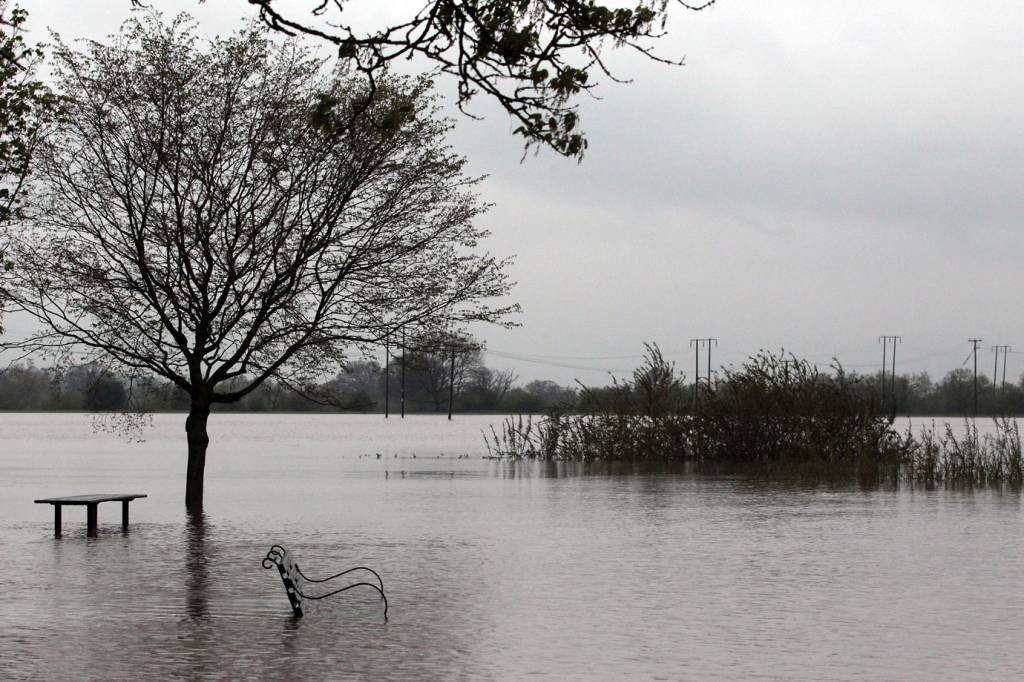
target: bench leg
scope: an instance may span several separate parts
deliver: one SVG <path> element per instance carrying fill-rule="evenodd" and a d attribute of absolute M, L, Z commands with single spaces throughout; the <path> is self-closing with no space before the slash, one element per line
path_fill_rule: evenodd
<path fill-rule="evenodd" d="M 128 531 L 129 519 L 129 500 L 122 500 L 122 528 L 124 531 Z"/>
<path fill-rule="evenodd" d="M 60 537 L 62 533 L 62 509 L 60 504 L 54 504 L 54 527 L 55 537 Z"/>
<path fill-rule="evenodd" d="M 87 536 L 97 536 L 97 503 L 91 503 L 87 505 Z"/>

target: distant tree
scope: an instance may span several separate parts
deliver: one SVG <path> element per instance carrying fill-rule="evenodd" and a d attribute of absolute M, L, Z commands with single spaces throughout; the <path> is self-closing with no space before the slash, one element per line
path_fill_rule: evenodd
<path fill-rule="evenodd" d="M 577 395 L 575 388 L 560 385 L 553 381 L 549 380 L 535 380 L 526 384 L 524 388 L 527 393 L 537 396 L 540 400 L 543 407 L 551 407 L 559 405 L 571 406 L 575 402 Z"/>
<path fill-rule="evenodd" d="M 128 395 L 124 382 L 102 363 L 92 362 L 70 368 L 61 378 L 63 389 L 81 396 L 79 408 L 91 411 L 103 411 L 120 410 L 125 409 Z"/>
<path fill-rule="evenodd" d="M 461 389 L 462 403 L 466 409 L 477 410 L 495 410 L 500 408 L 503 401 L 516 380 L 516 374 L 511 370 L 498 370 L 486 367 L 481 360 L 467 368 L 466 376 Z"/>
<path fill-rule="evenodd" d="M 654 53 L 652 43 L 663 35 L 671 6 L 697 11 L 710 7 L 716 0 L 690 4 L 682 0 L 637 0 L 632 7 L 619 7 L 592 0 L 428 0 L 406 18 L 361 29 L 346 20 L 345 10 L 355 3 L 350 0 L 325 0 L 309 5 L 309 9 L 279 0 L 247 0 L 259 9 L 259 17 L 272 29 L 288 35 L 307 35 L 335 46 L 344 67 L 362 76 L 372 89 L 394 63 L 417 57 L 456 80 L 459 107 L 463 109 L 479 93 L 499 103 L 518 125 L 513 132 L 525 138 L 527 145 L 545 145 L 566 156 L 581 157 L 588 143 L 578 126 L 577 96 L 596 87 L 594 76 L 614 77 L 604 59 L 604 47 L 627 48 L 657 62 L 679 65 L 681 61 L 662 57 Z M 142 0 L 131 0 L 134 5 L 143 5 Z"/>
<path fill-rule="evenodd" d="M 31 364 L 16 363 L 0 370 L 0 410 L 27 411 L 46 409 L 54 402 L 56 383 L 52 374 Z"/>
<path fill-rule="evenodd" d="M 319 391 L 318 395 L 331 397 L 330 404 L 343 409 L 358 410 L 372 409 L 382 400 L 384 376 L 382 368 L 376 361 L 356 360 L 345 363 L 341 371 Z"/>
<path fill-rule="evenodd" d="M 94 411 L 107 411 L 124 409 L 126 405 L 127 393 L 123 381 L 108 373 L 99 376 L 85 392 L 82 405 L 85 410 Z"/>
<path fill-rule="evenodd" d="M 973 373 L 967 368 L 958 368 L 947 373 L 945 377 L 935 386 L 935 395 L 937 406 L 941 412 L 951 411 L 956 414 L 970 414 L 973 409 Z"/>
<path fill-rule="evenodd" d="M 400 388 L 402 371 L 400 366 L 405 363 L 406 405 L 437 412 L 447 409 L 449 398 L 455 396 L 457 400 L 463 393 L 468 374 L 481 363 L 479 344 L 467 336 L 443 330 L 430 337 L 423 338 L 416 344 L 408 344 L 405 350 L 398 348 L 398 360 L 391 363 L 391 375 L 392 389 Z"/>
<path fill-rule="evenodd" d="M 551 380 L 534 380 L 522 387 L 516 387 L 509 390 L 505 396 L 502 404 L 503 408 L 513 413 L 539 413 L 554 408 L 571 409 L 575 407 L 577 399 L 577 393 L 573 388 L 562 386 Z"/>
<path fill-rule="evenodd" d="M 37 68 L 43 57 L 42 47 L 35 45 L 26 45 L 23 34 L 27 12 L 16 5 L 12 8 L 8 0 L 0 0 L 0 270 L 10 270 L 14 265 L 7 256 L 5 229 L 11 220 L 21 216 L 34 154 L 46 125 L 59 116 L 63 102 L 41 81 L 36 79 Z M 0 286 L 0 303 L 4 292 Z"/>
<path fill-rule="evenodd" d="M 152 373 L 171 382 L 189 396 L 186 505 L 201 505 L 211 406 L 240 400 L 268 381 L 301 387 L 342 367 L 346 352 L 375 344 L 403 325 L 414 340 L 440 326 L 476 321 L 501 322 L 514 306 L 492 307 L 485 300 L 509 292 L 502 261 L 474 252 L 483 233 L 472 222 L 482 211 L 460 159 L 443 146 L 448 124 L 436 121 L 427 81 L 382 80 L 365 114 L 366 87 L 324 72 L 323 63 L 295 44 L 275 45 L 258 26 L 203 44 L 183 16 L 167 25 L 150 15 L 128 21 L 113 44 L 90 43 L 83 53 L 60 44 L 55 54 L 57 82 L 71 100 L 66 124 L 41 147 L 39 172 L 42 188 L 33 230 L 22 231 L 14 247 L 19 266 L 7 276 L 13 308 L 34 317 L 43 330 L 16 345 L 31 350 L 74 349 L 105 357 L 125 371 Z"/>

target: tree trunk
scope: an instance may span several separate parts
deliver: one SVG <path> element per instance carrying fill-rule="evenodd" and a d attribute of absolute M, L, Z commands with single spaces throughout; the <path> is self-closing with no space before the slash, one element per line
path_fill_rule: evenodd
<path fill-rule="evenodd" d="M 207 424 L 210 411 L 210 406 L 208 402 L 193 398 L 189 414 L 186 420 L 186 429 L 188 448 L 188 458 L 186 492 L 185 498 L 186 508 L 190 510 L 201 510 L 202 506 L 205 462 L 208 443 Z"/>

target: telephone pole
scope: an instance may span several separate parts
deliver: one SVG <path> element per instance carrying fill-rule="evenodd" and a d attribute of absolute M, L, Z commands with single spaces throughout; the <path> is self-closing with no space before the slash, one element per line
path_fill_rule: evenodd
<path fill-rule="evenodd" d="M 717 338 L 707 338 L 707 373 L 706 378 L 708 391 L 710 394 L 712 390 L 711 377 L 711 352 L 712 344 L 716 347 L 718 342 Z"/>
<path fill-rule="evenodd" d="M 700 354 L 700 349 L 706 345 L 707 347 L 707 383 L 709 391 L 711 390 L 711 351 L 712 345 L 717 346 L 718 338 L 709 337 L 707 338 L 694 338 L 689 340 L 690 345 L 695 351 L 695 373 L 693 393 L 693 399 L 695 403 L 698 398 L 698 391 L 700 376 L 699 366 Z"/>
<path fill-rule="evenodd" d="M 452 418 L 454 391 L 455 365 L 455 347 L 453 343 L 451 347 L 450 356 L 450 386 L 448 412 L 448 420 L 451 422 Z"/>
<path fill-rule="evenodd" d="M 405 383 L 406 353 L 406 335 L 405 328 L 403 325 L 402 330 L 402 345 L 401 368 L 401 387 L 400 394 L 401 418 L 404 419 L 405 413 L 406 384 Z"/>
<path fill-rule="evenodd" d="M 973 414 L 977 416 L 978 392 L 978 386 L 977 381 L 978 377 L 977 370 L 977 352 L 978 344 L 984 340 L 980 338 L 969 338 L 968 342 L 972 343 L 973 350 L 972 351 L 974 362 L 973 361 L 974 369 L 973 402 Z"/>
<path fill-rule="evenodd" d="M 700 339 L 690 339 L 689 344 L 695 351 L 695 372 L 693 388 L 693 402 L 696 403 L 698 396 L 699 372 L 699 355 Z"/>
<path fill-rule="evenodd" d="M 995 360 L 994 361 L 994 367 L 992 379 L 993 393 L 993 397 L 997 392 L 997 385 L 996 378 L 998 375 L 999 347 L 1000 346 L 992 346 L 991 349 L 993 351 Z"/>
<path fill-rule="evenodd" d="M 992 379 L 993 387 L 993 395 L 996 391 L 999 363 L 999 356 L 1000 350 L 1003 354 L 1002 367 L 1002 384 L 1001 388 L 1005 390 L 1005 382 L 1007 358 L 1007 353 L 1013 349 L 1008 345 L 996 345 L 991 347 L 991 349 L 995 355 L 995 365 Z"/>
<path fill-rule="evenodd" d="M 389 418 L 389 399 L 390 377 L 390 362 L 389 339 L 389 335 L 385 335 L 385 406 L 384 415 L 386 419 Z"/>
<path fill-rule="evenodd" d="M 880 390 L 882 403 L 884 404 L 885 398 L 886 369 L 887 351 L 887 346 L 890 340 L 892 343 L 892 355 L 890 385 L 890 398 L 895 409 L 895 367 L 896 345 L 902 341 L 901 336 L 895 335 L 881 335 L 878 339 L 883 345 L 883 359 L 882 378 Z"/>

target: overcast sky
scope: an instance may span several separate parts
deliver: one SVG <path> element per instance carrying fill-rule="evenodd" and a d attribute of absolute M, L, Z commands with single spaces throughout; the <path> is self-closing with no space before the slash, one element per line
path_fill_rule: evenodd
<path fill-rule="evenodd" d="M 491 349 L 487 364 L 514 369 L 522 378 L 605 383 L 607 370 L 630 370 L 645 341 L 654 341 L 691 376 L 690 337 L 719 337 L 712 364 L 737 363 L 759 348 L 783 348 L 823 364 L 833 355 L 862 372 L 881 362 L 880 334 L 899 334 L 898 371 L 930 371 L 936 378 L 962 363 L 970 350 L 967 337 L 983 337 L 980 367 L 992 373 L 992 344 L 1024 344 L 1024 325 L 1019 314 L 1024 162 L 1024 5 L 1006 0 L 985 2 L 722 0 L 704 13 L 673 12 L 659 53 L 687 59 L 681 69 L 655 64 L 625 52 L 608 55 L 615 71 L 634 80 L 628 86 L 605 82 L 581 114 L 591 144 L 582 165 L 544 151 L 521 162 L 522 147 L 505 115 L 482 100 L 472 106 L 484 121 L 461 120 L 451 142 L 470 159 L 471 172 L 489 174 L 480 191 L 495 206 L 482 220 L 493 235 L 486 247 L 497 255 L 515 254 L 515 297 L 524 307 L 519 329 L 476 329 Z M 22 1 L 40 38 L 47 25 L 67 39 L 111 33 L 130 12 L 130 0 Z M 209 34 L 231 31 L 252 11 L 243 0 L 151 0 L 150 5 L 167 12 L 190 11 Z M 353 0 L 354 12 L 416 3 Z M 1008 377 L 1024 373 L 1024 353 L 1009 356 Z M 439 91 L 453 96 L 454 82 L 441 80 Z"/>

